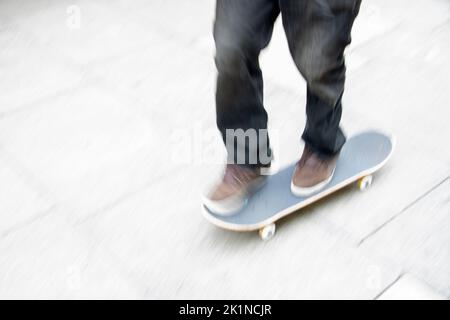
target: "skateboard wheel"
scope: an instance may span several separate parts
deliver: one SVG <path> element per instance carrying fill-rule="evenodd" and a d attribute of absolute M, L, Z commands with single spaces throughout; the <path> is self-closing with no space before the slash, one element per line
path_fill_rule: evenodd
<path fill-rule="evenodd" d="M 362 191 L 366 190 L 367 189 L 371 186 L 372 182 L 373 179 L 371 175 L 367 176 L 366 176 L 358 180 L 358 188 Z"/>
<path fill-rule="evenodd" d="M 266 241 L 271 239 L 274 235 L 276 230 L 276 227 L 274 223 L 273 223 L 264 227 L 259 230 L 259 234 L 262 240 Z"/>

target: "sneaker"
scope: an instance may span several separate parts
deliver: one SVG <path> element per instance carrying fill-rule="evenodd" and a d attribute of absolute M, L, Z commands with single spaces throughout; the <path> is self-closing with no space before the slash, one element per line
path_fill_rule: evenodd
<path fill-rule="evenodd" d="M 261 175 L 260 168 L 253 169 L 233 164 L 227 164 L 223 177 L 220 183 L 215 187 L 211 191 L 208 195 L 203 197 L 203 203 L 211 212 L 218 215 L 227 216 L 234 214 L 241 210 L 247 202 L 249 197 L 264 185 L 266 181 L 266 175 Z"/>
<path fill-rule="evenodd" d="M 291 190 L 294 195 L 301 197 L 305 197 L 313 194 L 323 189 L 332 179 L 336 166 L 338 155 L 336 155 L 326 159 L 321 158 L 309 148 L 305 146 L 301 159 L 297 163 L 292 177 L 291 186 Z"/>

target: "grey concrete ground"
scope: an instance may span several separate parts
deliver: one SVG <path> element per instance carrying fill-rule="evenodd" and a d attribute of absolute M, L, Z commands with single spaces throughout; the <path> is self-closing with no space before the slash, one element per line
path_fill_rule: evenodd
<path fill-rule="evenodd" d="M 367 128 L 379 128 L 397 136 L 397 150 L 388 165 L 376 175 L 372 189 L 362 194 L 350 187 L 280 223 L 275 239 L 264 243 L 254 234 L 236 234 L 217 229 L 205 221 L 200 214 L 199 195 L 220 172 L 224 154 L 214 121 L 214 70 L 211 30 L 215 1 L 147 0 L 0 0 L 0 298 L 348 298 L 450 298 L 450 126 L 450 86 L 450 4 L 449 0 L 364 0 L 353 34 L 353 45 L 347 50 L 348 76 L 343 126 L 348 135 Z M 299 157 L 302 147 L 299 136 L 304 124 L 305 86 L 289 56 L 280 22 L 277 23 L 272 44 L 260 57 L 266 80 L 266 100 L 277 163 L 284 166 Z"/>

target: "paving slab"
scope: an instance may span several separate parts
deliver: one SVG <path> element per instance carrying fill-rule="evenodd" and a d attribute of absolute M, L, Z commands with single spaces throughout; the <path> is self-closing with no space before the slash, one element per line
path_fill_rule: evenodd
<path fill-rule="evenodd" d="M 123 14 L 120 10 L 110 10 L 106 5 L 91 1 L 78 1 L 62 0 L 45 6 L 42 2 L 38 9 L 28 10 L 26 14 L 18 14 L 13 20 L 24 30 L 28 31 L 37 41 L 44 44 L 56 53 L 63 56 L 74 64 L 85 65 L 106 59 L 117 57 L 152 43 L 154 32 L 148 28 L 144 28 L 131 16 Z"/>
<path fill-rule="evenodd" d="M 361 246 L 366 249 L 384 256 L 402 267 L 404 271 L 414 275 L 434 288 L 439 293 L 450 298 L 450 277 L 448 271 L 450 267 L 450 252 L 448 246 L 449 240 L 449 210 L 450 200 L 449 196 L 450 184 L 449 178 L 446 180 L 428 194 L 420 199 L 377 232 L 367 239 Z"/>
<path fill-rule="evenodd" d="M 129 279 L 118 270 L 113 260 L 110 259 L 93 244 L 80 237 L 64 220 L 61 215 L 52 214 L 6 236 L 0 239 L 0 297 L 4 299 L 127 299 L 142 298 L 145 292 L 143 288 Z"/>
<path fill-rule="evenodd" d="M 408 274 L 405 274 L 383 293 L 377 300 L 445 300 L 445 297 L 435 292 L 431 287 L 412 276 Z"/>
<path fill-rule="evenodd" d="M 142 112 L 152 119 L 157 117 L 165 134 L 170 135 L 176 129 L 182 130 L 202 123 L 215 125 L 215 106 L 214 93 L 216 73 L 212 56 L 185 48 L 182 43 L 170 41 L 161 36 L 155 36 L 154 45 L 134 52 L 114 60 L 113 65 L 108 61 L 96 64 L 89 73 L 91 77 L 98 78 L 105 82 L 112 88 L 116 88 L 128 95 L 135 97 L 142 106 Z"/>
<path fill-rule="evenodd" d="M 23 172 L 17 172 L 12 168 L 0 157 L 0 192 L 2 200 L 0 202 L 1 221 L 0 228 L 0 237 L 5 234 L 30 222 L 49 212 L 53 204 L 52 202 L 42 190 L 33 187 L 29 182 L 26 176 Z"/>
<path fill-rule="evenodd" d="M 81 217 L 144 185 L 152 179 L 156 179 L 166 170 L 171 170 L 170 155 L 159 152 L 164 137 L 159 134 L 157 126 L 110 94 L 94 87 L 76 89 L 68 94 L 29 110 L 13 114 L 0 120 L 0 142 L 4 150 L 14 159 L 39 179 L 60 203 L 64 203 L 74 217 Z"/>
<path fill-rule="evenodd" d="M 36 101 L 70 88 L 75 86 L 83 79 L 83 75 L 81 71 L 69 65 L 64 64 L 64 61 L 55 56 L 44 46 L 37 43 L 27 33 L 22 31 L 16 24 L 5 24 L 0 19 L 0 56 L 2 75 L 0 82 L 1 93 L 0 96 L 0 116 L 21 107 L 26 107 Z"/>

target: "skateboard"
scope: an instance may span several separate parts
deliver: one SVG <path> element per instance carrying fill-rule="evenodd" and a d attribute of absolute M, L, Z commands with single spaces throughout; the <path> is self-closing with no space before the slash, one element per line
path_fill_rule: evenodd
<path fill-rule="evenodd" d="M 360 190 L 365 190 L 369 188 L 372 182 L 372 174 L 384 166 L 389 159 L 394 149 L 394 139 L 390 136 L 377 131 L 366 131 L 349 138 L 341 151 L 332 180 L 326 187 L 317 193 L 306 197 L 297 197 L 292 194 L 290 188 L 291 179 L 295 163 L 283 168 L 273 175 L 268 176 L 266 185 L 260 190 L 249 198 L 245 207 L 236 214 L 229 216 L 220 216 L 211 212 L 202 204 L 202 210 L 204 217 L 210 222 L 218 227 L 229 230 L 242 232 L 259 231 L 260 237 L 264 240 L 268 240 L 274 236 L 276 228 L 275 223 L 282 218 L 303 208 L 355 182 Z"/>

